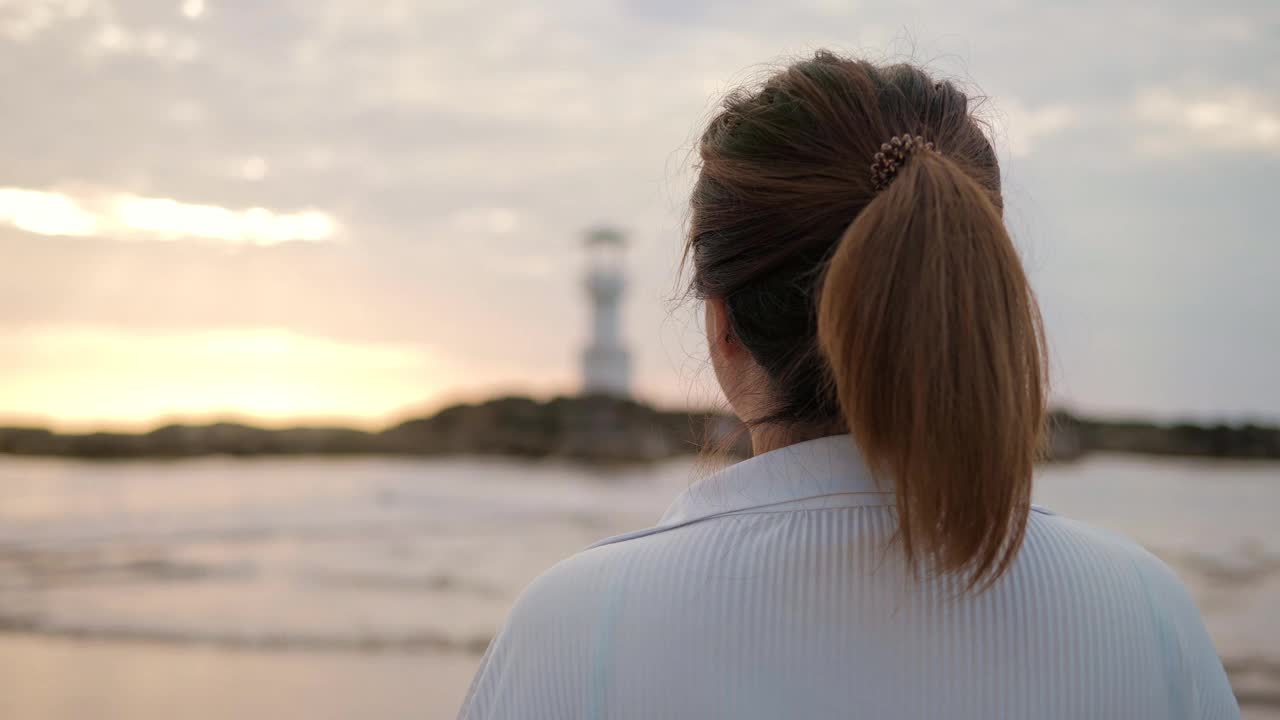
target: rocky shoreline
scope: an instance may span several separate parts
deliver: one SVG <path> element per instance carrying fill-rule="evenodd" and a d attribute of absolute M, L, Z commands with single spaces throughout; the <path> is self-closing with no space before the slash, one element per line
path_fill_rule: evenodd
<path fill-rule="evenodd" d="M 209 455 L 501 455 L 532 458 L 555 457 L 594 462 L 643 462 L 696 453 L 709 448 L 741 457 L 750 451 L 738 421 L 720 413 L 661 410 L 629 400 L 603 396 L 581 396 L 540 401 L 521 397 L 504 397 L 481 403 L 450 406 L 432 416 L 409 420 L 377 432 L 338 427 L 260 428 L 243 424 L 169 425 L 139 434 L 100 432 L 70 435 L 32 427 L 0 427 L 0 454 L 94 459 L 191 457 Z M 1229 425 L 1162 424 L 1132 420 L 1095 420 L 1057 411 L 1051 415 L 1049 460 L 1070 460 L 1096 452 L 1241 459 L 1280 459 L 1280 427 L 1247 424 Z"/>

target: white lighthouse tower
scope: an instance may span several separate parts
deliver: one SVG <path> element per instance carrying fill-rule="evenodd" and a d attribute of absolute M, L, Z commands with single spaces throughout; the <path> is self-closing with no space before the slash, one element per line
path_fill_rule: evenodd
<path fill-rule="evenodd" d="M 587 394 L 606 394 L 621 397 L 630 396 L 630 361 L 628 353 L 621 343 L 620 332 L 620 303 L 625 285 L 622 263 L 625 244 L 623 235 L 616 229 L 601 227 L 589 232 L 586 239 L 587 262 L 586 287 L 592 303 L 590 340 L 583 353 L 583 392 Z"/>

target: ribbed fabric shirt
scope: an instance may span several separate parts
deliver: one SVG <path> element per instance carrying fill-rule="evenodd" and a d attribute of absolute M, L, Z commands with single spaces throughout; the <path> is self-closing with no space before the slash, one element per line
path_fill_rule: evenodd
<path fill-rule="evenodd" d="M 835 718 L 989 720 L 996 718 L 1166 720 L 1239 718 L 1239 708 L 1201 618 L 1183 585 L 1161 561 L 1121 536 L 1034 507 L 1023 545 L 1007 574 L 982 593 L 964 593 L 955 577 L 920 577 L 908 570 L 895 543 L 894 497 L 875 481 L 848 435 L 799 443 L 740 462 L 689 487 L 653 528 L 606 539 L 551 568 L 525 590 L 485 654 L 459 715 L 460 720 L 595 720 Z"/>

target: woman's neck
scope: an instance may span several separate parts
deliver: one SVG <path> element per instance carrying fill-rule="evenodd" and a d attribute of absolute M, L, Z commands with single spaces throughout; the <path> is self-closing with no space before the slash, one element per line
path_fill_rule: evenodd
<path fill-rule="evenodd" d="M 848 432 L 842 423 L 833 422 L 831 423 L 780 424 L 771 423 L 752 426 L 749 431 L 752 445 L 752 455 L 758 455 L 798 443 Z"/>

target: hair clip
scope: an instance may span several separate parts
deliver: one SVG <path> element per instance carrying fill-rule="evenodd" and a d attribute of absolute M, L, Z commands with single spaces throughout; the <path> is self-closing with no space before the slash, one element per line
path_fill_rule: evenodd
<path fill-rule="evenodd" d="M 933 143 L 927 141 L 920 135 L 913 136 L 909 134 L 892 137 L 889 141 L 882 144 L 879 151 L 873 157 L 874 162 L 870 165 L 872 185 L 875 192 L 880 192 L 891 182 L 908 156 L 917 151 L 921 150 L 936 151 Z"/>

